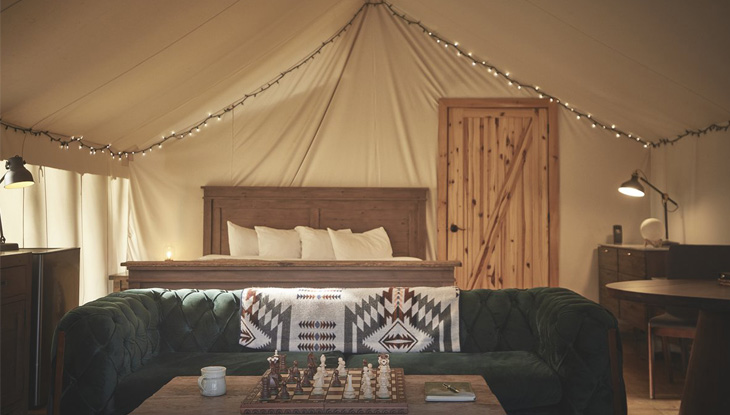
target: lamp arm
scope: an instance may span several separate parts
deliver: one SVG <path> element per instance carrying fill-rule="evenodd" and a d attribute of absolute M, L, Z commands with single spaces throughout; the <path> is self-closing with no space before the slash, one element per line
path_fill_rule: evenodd
<path fill-rule="evenodd" d="M 663 192 L 642 176 L 639 176 L 639 179 L 645 183 L 654 190 L 658 193 L 662 195 L 663 199 L 674 204 L 675 207 L 679 207 L 678 206 L 677 202 L 670 198 L 667 193 Z M 666 206 L 666 202 L 664 202 L 665 204 Z"/>

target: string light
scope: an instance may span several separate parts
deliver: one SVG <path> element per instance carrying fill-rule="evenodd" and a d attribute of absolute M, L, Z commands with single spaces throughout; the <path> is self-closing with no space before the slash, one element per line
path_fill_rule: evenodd
<path fill-rule="evenodd" d="M 312 52 L 292 66 L 250 93 L 217 112 L 208 112 L 208 116 L 176 135 L 173 130 L 169 136 L 162 135 L 159 141 L 141 150 L 143 156 L 155 146 L 161 149 L 164 142 L 172 138 L 182 139 L 187 136 L 192 136 L 194 131 L 199 132 L 201 127 L 207 127 L 210 119 L 215 118 L 220 121 L 225 114 L 244 104 L 248 100 L 256 97 L 278 84 L 287 75 L 312 61 L 328 45 L 344 34 L 366 7 L 384 6 L 396 17 L 408 24 L 416 26 L 431 38 L 438 44 L 443 44 L 445 50 L 450 46 L 456 49 L 456 58 L 465 59 L 475 67 L 479 64 L 495 77 L 503 77 L 510 85 L 515 85 L 518 90 L 526 89 L 535 92 L 542 99 L 547 98 L 551 102 L 559 103 L 576 114 L 576 120 L 583 118 L 591 120 L 591 128 L 601 127 L 607 130 L 607 124 L 594 119 L 592 115 L 571 107 L 567 103 L 563 103 L 555 96 L 542 91 L 540 87 L 521 82 L 511 77 L 510 72 L 502 72 L 495 66 L 473 56 L 473 52 L 465 52 L 460 46 L 459 42 L 451 42 L 430 30 L 419 21 L 413 20 L 404 14 L 397 12 L 391 4 L 383 1 L 364 3 L 357 11 L 348 22 Z M 111 158 L 115 159 L 115 152 L 110 144 L 103 146 L 92 143 L 87 144 L 81 141 L 84 137 L 71 136 L 19 126 L 12 124 L 0 119 L 0 127 L 35 136 L 45 136 L 52 142 L 59 142 L 59 148 L 68 149 L 70 143 L 77 142 L 79 150 L 87 148 L 93 156 L 99 148 L 102 152 L 109 150 Z M 641 139 L 616 128 L 615 124 L 611 124 L 611 128 L 617 137 L 625 137 L 643 144 L 646 148 L 672 144 L 688 136 L 700 136 L 716 131 L 728 131 L 730 127 L 730 120 L 725 124 L 712 124 L 702 129 L 687 130 L 673 138 L 661 138 L 654 142 Z M 121 161 L 123 154 L 126 159 L 140 151 L 116 150 L 116 156 Z"/>
<path fill-rule="evenodd" d="M 451 42 L 432 31 L 420 22 L 412 19 L 403 14 L 397 13 L 392 5 L 386 2 L 375 4 L 382 4 L 390 10 L 394 16 L 396 16 L 410 25 L 416 25 L 431 38 L 435 40 L 437 44 L 443 43 L 446 47 L 451 46 L 457 49 L 457 58 L 470 60 L 474 67 L 479 61 L 482 66 L 486 67 L 488 73 L 492 73 L 496 77 L 501 76 L 507 80 L 509 85 L 517 84 L 517 89 L 521 90 L 523 86 L 527 89 L 533 91 L 538 94 L 539 98 L 548 98 L 550 102 L 555 102 L 561 104 L 567 109 L 576 114 L 576 120 L 583 118 L 591 121 L 591 127 L 595 128 L 600 125 L 603 129 L 607 129 L 607 124 L 594 119 L 592 115 L 570 106 L 568 103 L 563 103 L 556 97 L 541 90 L 538 86 L 526 84 L 511 77 L 509 72 L 501 72 L 496 66 L 489 64 L 485 61 L 480 61 L 472 56 L 471 52 L 467 54 L 460 48 L 458 42 Z M 654 147 L 658 147 L 662 145 L 671 144 L 689 135 L 698 136 L 703 135 L 713 131 L 728 131 L 730 128 L 730 120 L 726 124 L 713 124 L 703 129 L 697 130 L 687 130 L 682 134 L 677 135 L 674 139 L 669 139 L 663 138 L 653 142 L 644 140 L 639 137 L 632 138 L 632 135 L 618 129 L 612 123 L 611 128 L 617 137 L 624 137 L 643 143 L 645 148 Z"/>

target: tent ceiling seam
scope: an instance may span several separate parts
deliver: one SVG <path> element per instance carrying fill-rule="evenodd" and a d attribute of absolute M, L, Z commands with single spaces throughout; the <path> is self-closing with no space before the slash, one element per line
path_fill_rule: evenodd
<path fill-rule="evenodd" d="M 317 126 L 313 134 L 309 144 L 295 173 L 292 178 L 289 185 L 292 186 L 299 174 L 317 138 L 337 92 L 338 90 L 344 74 L 349 64 L 352 53 L 360 37 L 360 32 L 366 18 L 369 9 L 366 8 L 361 19 L 356 31 L 351 45 L 346 58 L 328 101 Z"/>

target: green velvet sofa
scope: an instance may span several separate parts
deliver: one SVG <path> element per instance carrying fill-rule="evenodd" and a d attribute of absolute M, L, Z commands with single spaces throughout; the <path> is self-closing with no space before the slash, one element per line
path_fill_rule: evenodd
<path fill-rule="evenodd" d="M 391 366 L 404 368 L 406 374 L 481 374 L 509 414 L 626 414 L 626 400 L 621 368 L 621 347 L 615 318 L 603 307 L 571 291 L 560 288 L 534 288 L 525 290 L 510 289 L 462 291 L 460 297 L 460 353 L 419 353 L 391 355 Z M 209 365 L 226 365 L 228 375 L 260 375 L 268 366 L 266 359 L 271 353 L 246 349 L 238 344 L 240 291 L 210 290 L 173 290 L 151 289 L 116 292 L 68 312 L 59 323 L 54 341 L 54 366 L 59 368 L 49 405 L 59 407 L 62 415 L 103 414 L 127 414 L 176 375 L 199 375 L 200 368 Z M 344 357 L 348 367 L 359 367 L 363 358 L 374 363 L 376 355 L 344 355 L 338 352 L 326 353 L 330 367 L 336 365 L 337 357 Z M 306 361 L 305 353 L 288 353 L 287 361 Z"/>

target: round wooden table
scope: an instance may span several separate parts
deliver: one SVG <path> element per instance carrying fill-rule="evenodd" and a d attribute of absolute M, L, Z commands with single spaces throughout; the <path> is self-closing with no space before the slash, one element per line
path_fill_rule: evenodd
<path fill-rule="evenodd" d="M 722 286 L 715 280 L 685 279 L 660 279 L 656 280 L 640 280 L 611 283 L 606 285 L 610 295 L 621 300 L 628 300 L 664 306 L 685 306 L 700 309 L 695 338 L 690 357 L 679 414 L 683 415 L 706 414 L 727 414 L 730 407 L 730 286 Z"/>

